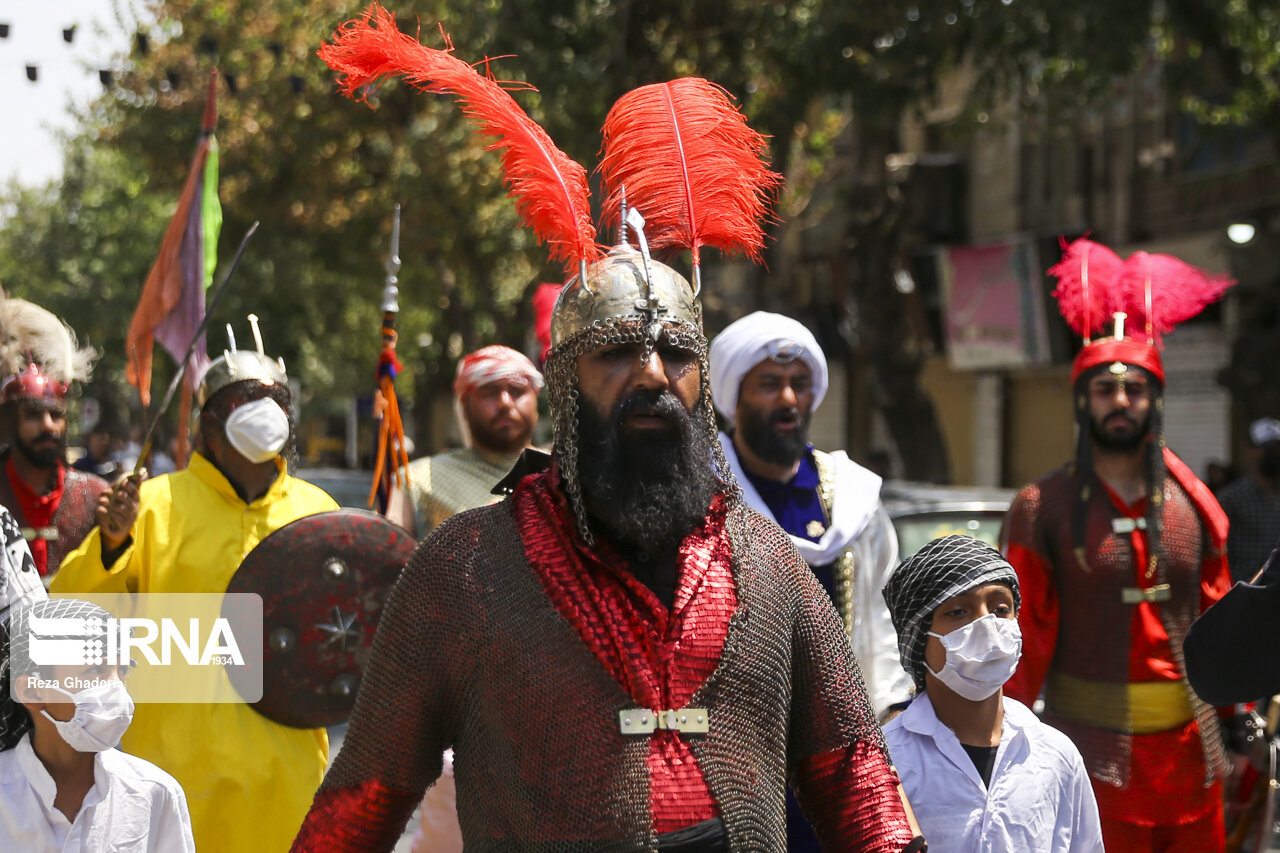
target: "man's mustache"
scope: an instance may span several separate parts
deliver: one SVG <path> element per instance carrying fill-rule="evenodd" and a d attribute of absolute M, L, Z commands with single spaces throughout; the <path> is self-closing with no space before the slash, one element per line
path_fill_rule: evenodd
<path fill-rule="evenodd" d="M 775 425 L 781 423 L 785 420 L 792 420 L 796 422 L 803 422 L 803 416 L 799 409 L 795 407 L 774 410 L 769 417 L 769 425 Z"/>
<path fill-rule="evenodd" d="M 682 403 L 670 391 L 659 391 L 637 390 L 624 397 L 615 407 L 613 414 L 613 420 L 616 425 L 630 415 L 640 412 L 650 415 L 657 415 L 674 422 L 686 413 Z"/>
<path fill-rule="evenodd" d="M 1116 418 L 1121 418 L 1134 426 L 1138 426 L 1138 421 L 1126 411 L 1121 410 L 1112 413 L 1106 416 L 1103 420 L 1104 425 Z"/>

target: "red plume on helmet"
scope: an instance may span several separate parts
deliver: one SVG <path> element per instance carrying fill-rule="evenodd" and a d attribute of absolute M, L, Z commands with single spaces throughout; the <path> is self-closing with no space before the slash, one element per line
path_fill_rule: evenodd
<path fill-rule="evenodd" d="M 1058 285 L 1052 295 L 1057 299 L 1060 311 L 1071 329 L 1087 341 L 1110 324 L 1116 311 L 1126 311 L 1120 285 L 1124 262 L 1109 247 L 1082 237 L 1067 245 L 1063 240 L 1063 256 L 1060 262 L 1049 269 L 1048 274 L 1058 278 Z"/>
<path fill-rule="evenodd" d="M 767 169 L 763 159 L 767 154 L 767 139 L 752 129 L 724 89 L 704 79 L 691 77 L 640 87 L 618 99 L 604 122 L 602 154 L 599 166 L 608 194 L 604 207 L 606 224 L 617 224 L 624 205 L 638 208 L 644 215 L 649 245 L 656 253 L 673 248 L 691 249 L 694 269 L 700 267 L 700 249 L 705 246 L 743 254 L 758 264 L 764 244 L 762 223 L 771 219 L 770 205 L 783 181 L 782 176 Z"/>
<path fill-rule="evenodd" d="M 539 344 L 539 361 L 544 363 L 551 346 L 551 318 L 557 300 L 563 288 L 563 284 L 543 282 L 538 286 L 532 298 L 535 323 L 534 324 L 535 334 Z"/>
<path fill-rule="evenodd" d="M 590 215 L 589 192 L 585 169 L 562 152 L 543 129 L 530 118 L 501 84 L 453 55 L 453 46 L 445 36 L 446 50 L 430 49 L 397 29 L 393 15 L 375 2 L 358 19 L 346 22 L 318 52 L 320 57 L 340 74 L 339 83 L 344 94 L 366 100 L 369 86 L 389 76 L 400 76 L 423 91 L 457 96 L 464 112 L 486 134 L 498 138 L 489 148 L 502 150 L 504 174 L 522 220 L 549 249 L 551 260 L 564 263 L 571 270 L 600 256 Z M 531 89 L 525 84 L 506 84 L 513 89 Z"/>
<path fill-rule="evenodd" d="M 1085 338 L 1085 344 L 1073 363 L 1072 382 L 1092 367 L 1111 362 L 1133 363 L 1150 371 L 1162 384 L 1164 380 L 1162 360 L 1159 353 L 1163 337 L 1181 323 L 1199 314 L 1210 303 L 1217 300 L 1234 281 L 1225 276 L 1208 273 L 1171 256 L 1138 251 L 1123 261 L 1108 247 L 1087 239 L 1079 239 L 1065 246 L 1062 260 L 1047 271 L 1059 280 L 1053 295 L 1070 327 Z M 1098 340 L 1090 340 L 1114 321 L 1114 336 Z"/>
<path fill-rule="evenodd" d="M 1150 343 L 1161 345 L 1163 335 L 1168 334 L 1179 324 L 1199 314 L 1207 305 L 1220 299 L 1235 281 L 1227 276 L 1206 272 L 1168 254 L 1154 254 L 1138 251 L 1126 259 L 1120 285 L 1126 302 L 1124 309 L 1136 333 L 1140 331 Z"/>

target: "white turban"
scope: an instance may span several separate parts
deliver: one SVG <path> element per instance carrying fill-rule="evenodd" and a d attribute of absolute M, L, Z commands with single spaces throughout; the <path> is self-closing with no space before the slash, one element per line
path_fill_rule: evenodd
<path fill-rule="evenodd" d="M 710 385 L 714 405 L 724 417 L 734 420 L 741 384 L 746 374 L 766 359 L 785 363 L 799 358 L 812 370 L 814 399 L 811 411 L 815 411 L 824 399 L 829 383 L 826 359 L 815 338 L 807 328 L 796 320 L 775 313 L 755 312 L 729 325 L 710 343 Z"/>

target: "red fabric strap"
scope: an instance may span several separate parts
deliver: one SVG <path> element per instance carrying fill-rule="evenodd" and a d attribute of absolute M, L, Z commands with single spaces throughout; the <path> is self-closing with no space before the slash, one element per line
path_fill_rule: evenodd
<path fill-rule="evenodd" d="M 1172 475 L 1187 493 L 1202 519 L 1215 549 L 1224 549 L 1227 538 L 1229 522 L 1225 512 L 1221 507 L 1209 487 L 1196 477 L 1189 467 L 1168 448 L 1164 447 L 1162 452 L 1167 471 Z"/>

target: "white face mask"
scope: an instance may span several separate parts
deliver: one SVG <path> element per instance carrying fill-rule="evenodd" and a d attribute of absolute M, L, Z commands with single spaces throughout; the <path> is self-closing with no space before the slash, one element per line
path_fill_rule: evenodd
<path fill-rule="evenodd" d="M 1000 618 L 993 614 L 989 614 L 945 635 L 927 632 L 939 639 L 946 653 L 946 659 L 941 672 L 934 672 L 925 662 L 925 668 L 947 686 L 961 696 L 972 701 L 980 701 L 993 695 L 1014 673 L 1022 652 L 1022 638 L 1018 621 L 1014 618 Z"/>
<path fill-rule="evenodd" d="M 284 448 L 289 436 L 289 423 L 288 416 L 277 402 L 269 398 L 262 398 L 237 407 L 226 419 L 225 432 L 232 447 L 251 462 L 262 463 L 273 459 Z"/>
<path fill-rule="evenodd" d="M 54 719 L 43 708 L 41 713 L 54 724 L 62 738 L 74 749 L 80 752 L 98 753 L 116 746 L 131 723 L 135 706 L 123 682 L 115 678 L 73 694 L 58 687 L 53 688 L 71 698 L 75 705 L 75 712 L 70 720 L 62 721 Z"/>

